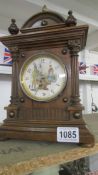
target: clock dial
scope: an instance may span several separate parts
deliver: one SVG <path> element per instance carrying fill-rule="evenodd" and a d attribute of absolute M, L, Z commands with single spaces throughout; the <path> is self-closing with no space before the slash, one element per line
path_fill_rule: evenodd
<path fill-rule="evenodd" d="M 20 83 L 23 90 L 25 94 L 29 97 L 34 100 L 41 101 L 48 101 L 53 99 L 61 93 L 65 86 L 67 82 L 67 73 L 66 69 L 64 65 L 56 56 L 49 54 L 41 54 L 33 56 L 30 58 L 24 63 L 20 72 Z"/>

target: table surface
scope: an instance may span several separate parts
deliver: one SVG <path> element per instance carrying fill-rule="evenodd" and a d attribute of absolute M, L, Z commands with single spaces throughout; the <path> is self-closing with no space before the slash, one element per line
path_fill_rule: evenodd
<path fill-rule="evenodd" d="M 98 113 L 92 115 L 85 115 L 84 118 L 89 128 L 93 133 L 95 137 L 96 142 L 94 147 L 92 148 L 85 148 L 81 147 L 76 144 L 62 143 L 54 143 L 42 142 L 36 141 L 38 142 L 33 141 L 21 140 L 12 140 L 0 141 L 0 175 L 17 175 L 25 174 L 30 171 L 34 171 L 42 168 L 54 166 L 64 163 L 79 159 L 83 157 L 90 156 L 95 154 L 98 153 L 98 128 L 97 130 L 98 122 Z"/>

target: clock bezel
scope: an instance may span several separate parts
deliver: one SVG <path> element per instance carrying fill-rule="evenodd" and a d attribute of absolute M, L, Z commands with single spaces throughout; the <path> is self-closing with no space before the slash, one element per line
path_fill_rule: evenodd
<path fill-rule="evenodd" d="M 47 102 L 51 101 L 55 99 L 59 96 L 60 96 L 62 92 L 63 92 L 66 87 L 68 79 L 68 74 L 66 66 L 63 62 L 56 54 L 45 52 L 40 52 L 42 53 L 37 53 L 31 56 L 26 60 L 22 66 L 20 71 L 19 78 L 20 85 L 25 95 L 29 98 L 35 101 L 40 102 Z M 23 77 L 26 67 L 28 67 L 29 64 L 35 60 L 40 58 L 40 57 L 44 56 L 48 58 L 49 57 L 51 59 L 53 59 L 57 61 L 63 69 L 65 73 L 65 82 L 63 86 L 60 91 L 57 92 L 59 93 L 57 93 L 50 98 L 49 97 L 42 99 L 42 97 L 38 98 L 38 96 L 36 99 L 36 96 L 33 96 L 28 89 L 27 87 L 26 89 L 26 84 L 23 82 L 22 81 Z"/>

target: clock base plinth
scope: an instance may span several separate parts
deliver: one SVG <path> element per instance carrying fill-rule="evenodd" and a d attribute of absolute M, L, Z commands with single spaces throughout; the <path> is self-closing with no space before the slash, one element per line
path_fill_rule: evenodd
<path fill-rule="evenodd" d="M 36 124 L 37 125 L 32 126 L 29 124 L 31 126 L 28 126 L 28 124 L 23 125 L 19 124 L 19 127 L 17 123 L 16 124 L 14 123 L 13 125 L 9 123 L 3 124 L 0 127 L 0 140 L 13 139 L 22 139 L 38 141 L 42 141 L 57 142 L 57 127 L 60 127 L 61 125 L 54 126 L 52 125 L 49 126 L 48 124 L 47 126 L 45 125 L 41 126 L 41 127 Z M 66 124 L 68 125 L 63 125 L 63 127 L 78 127 L 79 129 L 79 141 L 78 145 L 80 145 L 84 147 L 93 147 L 95 142 L 94 136 L 92 135 L 86 126 L 87 125 L 78 125 Z"/>

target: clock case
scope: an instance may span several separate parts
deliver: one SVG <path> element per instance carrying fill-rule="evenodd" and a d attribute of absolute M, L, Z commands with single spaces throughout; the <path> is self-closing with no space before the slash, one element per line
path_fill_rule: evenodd
<path fill-rule="evenodd" d="M 44 141 L 48 141 L 57 142 L 57 127 L 79 127 L 79 135 L 80 139 L 79 143 L 88 146 L 94 146 L 94 138 L 87 126 L 83 118 L 82 112 L 84 108 L 80 102 L 79 89 L 79 81 L 78 58 L 78 53 L 85 48 L 88 30 L 88 25 L 76 26 L 76 20 L 73 15 L 71 10 L 70 12 L 69 10 L 67 19 L 65 19 L 57 13 L 51 11 L 47 11 L 44 7 L 42 12 L 38 13 L 27 20 L 19 31 L 14 19 L 12 19 L 12 23 L 8 29 L 11 35 L 0 38 L 0 41 L 10 49 L 12 56 L 13 61 L 12 70 L 12 87 L 10 103 L 5 109 L 7 112 L 7 117 L 4 121 L 0 128 L 0 139 L 14 138 L 17 139 L 27 139 Z M 22 66 L 27 59 L 32 56 L 41 53 L 47 54 L 48 53 L 56 55 L 66 67 L 68 77 L 66 86 L 62 93 L 61 93 L 54 99 L 48 102 L 39 102 L 29 98 L 24 94 L 20 85 L 19 78 L 20 71 Z"/>

